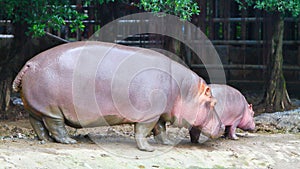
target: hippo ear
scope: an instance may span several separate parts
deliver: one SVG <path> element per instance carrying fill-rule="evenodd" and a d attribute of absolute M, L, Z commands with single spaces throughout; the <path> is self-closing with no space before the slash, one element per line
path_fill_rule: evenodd
<path fill-rule="evenodd" d="M 200 81 L 198 84 L 198 92 L 200 96 L 201 94 L 201 92 L 202 94 L 205 90 L 207 86 L 207 85 Z"/>
<path fill-rule="evenodd" d="M 253 105 L 252 104 L 248 104 L 249 109 L 252 110 L 253 110 Z"/>
<path fill-rule="evenodd" d="M 210 87 L 207 86 L 204 91 L 205 96 L 212 97 L 211 91 Z"/>

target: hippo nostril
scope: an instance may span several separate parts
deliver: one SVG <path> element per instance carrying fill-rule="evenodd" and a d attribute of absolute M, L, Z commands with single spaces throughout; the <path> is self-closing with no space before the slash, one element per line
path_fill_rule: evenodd
<path fill-rule="evenodd" d="M 225 125 L 223 123 L 221 126 L 221 130 L 225 130 Z"/>

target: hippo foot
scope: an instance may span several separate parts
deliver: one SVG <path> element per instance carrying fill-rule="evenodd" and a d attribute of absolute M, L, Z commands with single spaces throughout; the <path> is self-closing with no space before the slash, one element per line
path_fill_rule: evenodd
<path fill-rule="evenodd" d="M 229 138 L 233 140 L 239 140 L 239 136 L 238 138 L 235 134 L 233 135 L 229 135 Z"/>
<path fill-rule="evenodd" d="M 138 148 L 143 151 L 152 152 L 155 150 L 148 142 L 146 138 L 140 138 L 136 137 L 136 140 Z"/>
<path fill-rule="evenodd" d="M 55 142 L 53 141 L 55 140 L 50 137 L 46 137 L 48 138 L 41 139 L 38 137 L 36 137 L 37 140 L 45 142 Z"/>
<path fill-rule="evenodd" d="M 73 144 L 77 143 L 77 141 L 73 139 L 68 136 L 68 133 L 65 127 L 64 120 L 60 118 L 58 118 L 44 117 L 43 120 L 49 132 L 51 137 L 55 139 L 55 141 L 60 143 L 67 144 Z"/>
<path fill-rule="evenodd" d="M 29 116 L 29 120 L 34 130 L 37 135 L 37 139 L 41 141 L 47 142 L 47 141 L 51 142 L 55 141 L 49 136 L 49 132 L 46 128 L 43 122 L 42 121 L 37 119 L 32 116 Z"/>
<path fill-rule="evenodd" d="M 195 144 L 199 143 L 200 133 L 201 135 L 201 130 L 197 129 L 199 128 L 193 127 L 192 127 L 189 132 L 190 136 L 191 143 L 195 143 Z"/>
<path fill-rule="evenodd" d="M 60 143 L 67 144 L 76 144 L 77 142 L 77 141 L 69 137 L 65 137 L 63 138 L 55 138 L 56 141 Z"/>
<path fill-rule="evenodd" d="M 228 129 L 228 130 L 227 134 L 230 139 L 234 140 L 238 140 L 240 138 L 236 136 L 236 125 L 232 125 L 234 126 L 230 126 Z"/>
<path fill-rule="evenodd" d="M 146 123 L 137 123 L 135 126 L 135 139 L 137 143 L 138 148 L 143 151 L 146 151 L 151 152 L 155 150 L 148 142 L 146 138 L 146 137 L 150 132 L 153 128 L 157 122 L 158 121 L 152 121 L 154 122 Z"/>
<path fill-rule="evenodd" d="M 143 148 L 139 147 L 140 150 L 149 152 L 153 152 L 155 149 L 155 148 L 149 145 L 150 146 L 141 147 Z"/>
<path fill-rule="evenodd" d="M 191 137 L 191 143 L 195 144 L 199 143 L 198 140 L 199 139 L 192 139 Z"/>

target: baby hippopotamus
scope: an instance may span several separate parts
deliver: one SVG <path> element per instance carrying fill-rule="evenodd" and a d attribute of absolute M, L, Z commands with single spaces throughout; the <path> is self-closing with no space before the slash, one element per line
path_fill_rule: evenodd
<path fill-rule="evenodd" d="M 225 135 L 234 140 L 238 139 L 235 132 L 237 127 L 245 131 L 251 130 L 255 130 L 255 123 L 253 118 L 254 112 L 252 108 L 252 104 L 248 104 L 244 96 L 236 89 L 230 86 L 226 85 L 214 84 L 209 85 L 212 91 L 212 95 L 217 99 L 217 103 L 215 106 L 216 111 L 223 124 L 226 126 Z M 193 127 L 190 131 L 191 142 L 197 143 L 201 132 L 199 129 Z"/>

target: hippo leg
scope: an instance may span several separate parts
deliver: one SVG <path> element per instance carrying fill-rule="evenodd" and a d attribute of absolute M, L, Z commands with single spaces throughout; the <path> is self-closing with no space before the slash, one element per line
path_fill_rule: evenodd
<path fill-rule="evenodd" d="M 228 136 L 230 139 L 237 140 L 240 138 L 236 136 L 236 125 L 232 125 L 232 127 L 231 125 L 228 132 Z"/>
<path fill-rule="evenodd" d="M 152 131 L 153 131 L 155 139 L 158 142 L 166 145 L 170 145 L 175 144 L 171 141 L 170 141 L 167 135 L 166 130 L 166 121 L 165 121 L 161 119 L 157 122 L 157 123 Z"/>
<path fill-rule="evenodd" d="M 43 120 L 52 137 L 58 142 L 68 144 L 73 144 L 77 141 L 69 137 L 68 133 L 65 127 L 64 120 L 62 119 L 46 117 L 44 117 Z"/>
<path fill-rule="evenodd" d="M 38 139 L 43 140 L 53 141 L 53 139 L 49 136 L 49 132 L 46 128 L 44 124 L 41 120 L 37 120 L 37 119 L 30 115 L 29 118 L 30 123 L 38 137 Z"/>
<path fill-rule="evenodd" d="M 137 145 L 140 150 L 147 151 L 151 152 L 155 150 L 154 149 L 148 142 L 146 137 L 151 131 L 154 127 L 156 125 L 157 121 L 153 121 L 155 122 L 143 123 L 136 123 L 135 126 L 135 139 L 137 143 Z"/>
<path fill-rule="evenodd" d="M 189 132 L 191 141 L 193 143 L 198 143 L 199 138 L 201 133 L 201 130 L 197 129 L 199 128 L 193 127 L 192 127 Z"/>
<path fill-rule="evenodd" d="M 225 126 L 224 136 L 227 137 L 229 137 L 229 133 L 231 126 Z"/>

